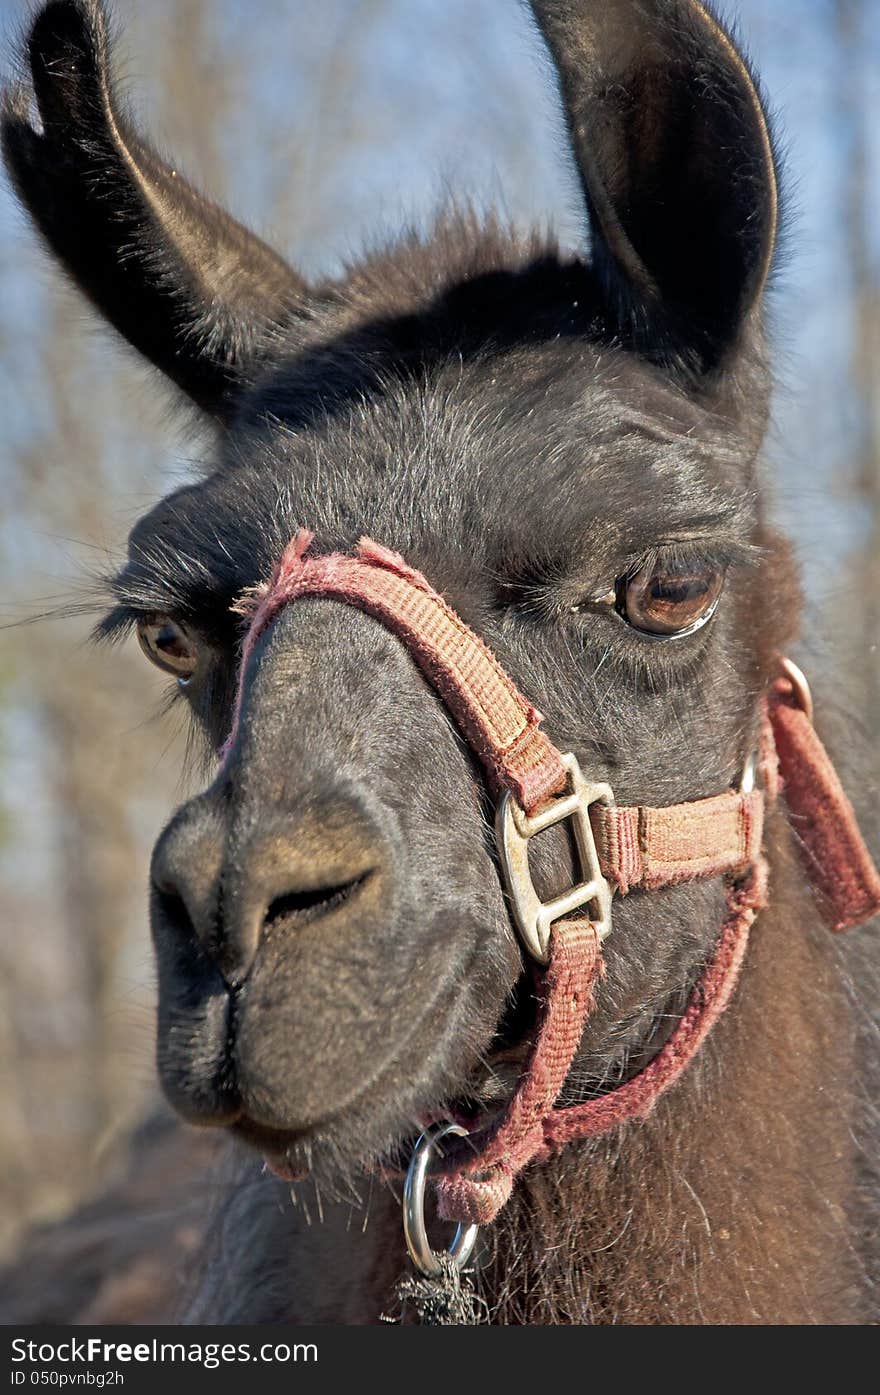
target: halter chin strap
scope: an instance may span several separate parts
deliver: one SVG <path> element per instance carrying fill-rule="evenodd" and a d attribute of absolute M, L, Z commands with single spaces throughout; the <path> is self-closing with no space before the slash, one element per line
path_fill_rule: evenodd
<path fill-rule="evenodd" d="M 754 917 L 766 901 L 766 866 L 761 852 L 764 804 L 782 788 L 809 877 L 836 931 L 861 923 L 880 911 L 880 877 L 866 849 L 851 806 L 811 721 L 806 684 L 796 668 L 784 659 L 763 705 L 758 763 L 762 788 L 741 789 L 665 808 L 617 806 L 609 787 L 585 781 L 574 757 L 561 754 L 540 729 L 541 714 L 523 697 L 493 654 L 421 575 L 397 554 L 363 538 L 354 554 L 306 555 L 314 535 L 302 529 L 288 545 L 270 581 L 246 594 L 237 608 L 250 622 L 243 649 L 229 751 L 240 721 L 245 672 L 257 640 L 287 603 L 307 597 L 334 599 L 366 611 L 397 635 L 456 720 L 500 801 L 496 829 L 510 909 L 523 943 L 540 967 L 538 1026 L 529 1061 L 501 1119 L 470 1134 L 471 1153 L 438 1178 L 440 1215 L 461 1222 L 490 1222 L 508 1199 L 518 1172 L 572 1140 L 596 1136 L 631 1118 L 644 1118 L 692 1059 L 733 994 Z M 601 1097 L 562 1108 L 555 1104 L 574 1057 L 603 972 L 601 943 L 611 930 L 611 895 L 709 877 L 725 877 L 728 910 L 713 957 L 703 972 L 683 1017 L 659 1053 L 639 1074 Z M 581 881 L 548 904 L 540 901 L 528 870 L 528 841 L 536 832 L 570 819 L 581 866 Z"/>

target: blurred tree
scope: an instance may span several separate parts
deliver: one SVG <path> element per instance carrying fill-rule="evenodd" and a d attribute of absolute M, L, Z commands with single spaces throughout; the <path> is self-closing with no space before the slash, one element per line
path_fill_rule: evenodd
<path fill-rule="evenodd" d="M 178 725 L 171 717 L 149 717 L 166 687 L 132 644 L 112 653 L 87 647 L 89 620 L 13 627 L 4 638 L 5 693 L 3 731 L 23 780 L 7 775 L 15 816 L 0 866 L 0 986 L 0 1253 L 27 1220 L 61 1214 L 105 1176 L 114 1151 L 106 1147 L 143 1113 L 154 1091 L 152 977 L 146 920 L 146 872 L 151 839 L 179 797 L 181 758 L 160 760 Z M 45 561 L 82 571 L 61 553 L 65 542 L 95 550 L 94 571 L 111 563 L 103 539 L 119 544 L 129 522 L 167 487 L 174 442 L 144 386 L 148 375 L 107 335 L 97 336 L 90 312 L 49 273 L 36 277 L 38 254 L 27 231 L 2 243 L 4 285 L 12 287 L 24 263 L 32 297 L 24 312 L 12 294 L 0 306 L 4 385 L 9 405 L 4 473 L 10 484 L 0 574 L 11 614 L 28 612 L 45 581 Z M 127 54 L 137 54 L 139 105 L 155 107 L 142 122 L 178 153 L 210 196 L 236 206 L 253 167 L 266 159 L 245 93 L 261 88 L 252 46 L 230 42 L 230 30 L 246 20 L 239 6 L 202 0 L 157 0 L 148 11 L 128 0 L 119 3 L 121 72 L 130 73 Z M 386 0 L 338 0 L 310 30 L 326 61 L 316 66 L 310 99 L 331 136 L 320 160 L 334 167 L 356 134 L 333 120 L 353 79 L 349 66 Z M 316 169 L 314 198 L 304 198 L 291 237 L 317 243 L 327 260 L 328 227 Z M 270 0 L 285 45 L 295 37 L 287 8 Z M 185 419 L 192 455 L 202 459 L 208 444 Z M 269 187 L 280 205 L 284 185 Z M 298 54 L 306 74 L 309 54 Z"/>
<path fill-rule="evenodd" d="M 850 278 L 853 325 L 850 369 L 854 391 L 854 460 L 853 486 L 859 499 L 862 526 L 851 564 L 849 623 L 855 634 L 854 656 L 864 723 L 873 738 L 871 744 L 876 770 L 880 774 L 880 755 L 876 738 L 880 728 L 880 478 L 880 270 L 871 245 L 871 157 L 872 123 L 875 113 L 866 91 L 871 49 L 868 20 L 873 7 L 871 0 L 835 0 L 835 15 L 840 54 L 839 94 L 842 150 L 845 158 L 845 196 L 844 211 L 847 260 Z"/>
<path fill-rule="evenodd" d="M 115 0 L 124 85 L 140 122 L 205 191 L 268 236 L 307 273 L 324 273 L 406 220 L 424 223 L 446 193 L 501 207 L 516 224 L 551 223 L 567 244 L 580 242 L 579 206 L 552 81 L 519 0 L 149 0 Z M 150 843 L 180 789 L 174 718 L 149 719 L 164 689 L 131 644 L 112 654 L 76 646 L 89 630 L 85 619 L 6 630 L 0 672 L 0 802 L 9 812 L 0 845 L 0 1251 L 28 1217 L 61 1212 L 104 1173 L 102 1142 L 148 1103 L 153 1088 L 151 970 L 144 896 Z M 844 587 L 839 547 L 827 568 L 858 634 L 855 654 L 872 660 L 863 698 L 875 731 L 880 708 L 880 468 L 878 288 L 868 233 L 876 204 L 867 80 L 873 0 L 737 0 L 739 13 L 774 97 L 786 110 L 794 184 L 809 188 L 783 280 L 782 306 L 793 283 L 803 395 L 779 401 L 780 435 L 794 444 L 785 504 L 786 524 L 820 539 L 847 510 L 830 488 L 850 411 L 859 421 L 858 486 L 863 527 Z M 0 570 L 4 617 L 25 614 L 45 590 L 69 590 L 83 552 L 101 570 L 135 518 L 180 478 L 180 432 L 165 420 L 163 388 L 114 341 L 96 335 L 90 313 L 56 285 L 5 189 L 0 192 L 0 489 Z M 854 302 L 853 396 L 833 370 L 846 351 L 828 341 Z M 834 195 L 842 164 L 849 191 L 845 249 Z M 6 34 L 27 18 L 26 0 L 0 0 Z M 207 443 L 190 430 L 184 453 L 197 466 Z M 852 267 L 852 286 L 839 283 L 842 266 Z"/>

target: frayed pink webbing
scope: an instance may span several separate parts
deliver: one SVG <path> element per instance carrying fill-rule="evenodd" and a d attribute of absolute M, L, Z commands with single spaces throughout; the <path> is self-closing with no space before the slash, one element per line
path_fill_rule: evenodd
<path fill-rule="evenodd" d="M 762 858 L 743 881 L 728 884 L 727 914 L 716 949 L 692 995 L 687 1010 L 663 1048 L 638 1075 L 604 1095 L 578 1105 L 553 1108 L 580 1038 L 579 1032 L 564 1071 L 556 1073 L 556 1044 L 560 1018 L 566 1015 L 566 994 L 573 977 L 591 969 L 571 964 L 579 956 L 563 931 L 570 928 L 564 923 L 555 926 L 542 1006 L 543 1020 L 529 1066 L 500 1127 L 486 1147 L 475 1137 L 475 1157 L 461 1162 L 454 1172 L 437 1178 L 438 1214 L 448 1221 L 483 1224 L 493 1221 L 508 1199 L 517 1175 L 531 1162 L 545 1159 L 569 1142 L 598 1136 L 632 1119 L 644 1119 L 692 1061 L 733 996 L 748 944 L 750 927 L 766 900 L 766 867 Z M 543 1114 L 532 1114 L 529 1105 L 538 1098 L 533 1079 L 547 1083 Z M 581 1029 L 590 1005 L 592 988 L 602 971 L 599 955 L 594 959 Z"/>
<path fill-rule="evenodd" d="M 769 706 L 774 741 L 783 775 L 783 792 L 808 876 L 828 911 L 832 928 L 839 932 L 861 924 L 880 912 L 880 876 L 861 835 L 852 805 L 809 716 L 794 701 L 790 682 L 783 676 L 774 685 Z"/>
<path fill-rule="evenodd" d="M 551 931 L 550 958 L 541 980 L 539 1026 L 529 1062 L 501 1120 L 485 1132 L 471 1135 L 477 1151 L 438 1179 L 441 1215 L 454 1221 L 491 1221 L 508 1199 L 516 1176 L 533 1160 L 544 1158 L 571 1140 L 596 1136 L 631 1119 L 644 1118 L 690 1063 L 732 997 L 747 945 L 750 926 L 766 898 L 766 868 L 761 852 L 765 793 L 732 791 L 664 809 L 594 805 L 589 812 L 603 875 L 623 894 L 635 887 L 653 889 L 696 878 L 726 876 L 729 908 L 715 952 L 693 994 L 685 1014 L 660 1052 L 636 1077 L 603 1096 L 575 1106 L 554 1107 L 575 1054 L 603 967 L 597 931 L 588 920 L 558 921 Z M 367 612 L 398 636 L 449 709 L 486 770 L 495 794 L 508 789 L 529 815 L 567 786 L 566 770 L 558 750 L 539 729 L 541 715 L 519 692 L 486 644 L 475 635 L 425 579 L 396 553 L 363 538 L 355 555 L 306 556 L 314 535 L 302 529 L 287 547 L 270 581 L 247 594 L 237 608 L 250 621 L 242 652 L 232 729 L 223 754 L 231 750 L 241 718 L 245 674 L 257 641 L 286 603 L 303 596 L 336 599 Z M 831 909 L 835 929 L 858 923 L 880 910 L 880 880 L 828 756 L 783 680 L 764 702 L 758 764 L 767 798 L 783 789 L 802 842 L 810 875 Z"/>
<path fill-rule="evenodd" d="M 473 633 L 420 573 L 409 567 L 400 555 L 362 538 L 355 556 L 336 554 L 306 557 L 313 535 L 302 529 L 288 546 L 269 584 L 251 592 L 239 609 L 252 616 L 242 655 L 239 683 L 232 729 L 223 753 L 231 747 L 240 719 L 244 674 L 257 640 L 281 609 L 295 598 L 320 597 L 347 602 L 380 620 L 404 642 L 416 663 L 450 710 L 488 774 L 495 794 L 509 788 L 528 813 L 566 786 L 566 773 L 558 751 L 540 730 L 541 714 L 522 696 L 487 646 Z"/>
<path fill-rule="evenodd" d="M 488 1137 L 472 1139 L 477 1151 L 474 1158 L 463 1163 L 456 1171 L 438 1179 L 439 1214 L 446 1219 L 483 1223 L 493 1220 L 508 1199 L 517 1175 L 544 1150 L 546 1125 L 578 1047 L 594 998 L 594 991 L 604 971 L 599 940 L 593 925 L 587 921 L 560 921 L 551 931 L 550 958 L 542 977 L 539 1031 L 529 1061 L 500 1123 Z"/>
<path fill-rule="evenodd" d="M 540 729 L 541 713 L 523 697 L 486 644 L 468 627 L 420 573 L 408 565 L 400 555 L 363 537 L 354 556 L 334 554 L 306 556 L 314 535 L 301 529 L 286 549 L 270 581 L 247 592 L 235 608 L 250 621 L 242 652 L 233 723 L 222 756 L 230 750 L 240 721 L 244 678 L 257 641 L 284 607 L 298 598 L 315 597 L 340 600 L 372 615 L 398 636 L 447 706 L 489 776 L 495 795 L 509 789 L 528 814 L 566 787 L 566 772 L 559 752 Z M 762 793 L 729 791 L 711 798 L 665 808 L 595 806 L 591 813 L 602 872 L 622 894 L 636 887 L 654 888 L 700 877 L 722 875 L 748 867 L 760 853 L 764 802 Z"/>

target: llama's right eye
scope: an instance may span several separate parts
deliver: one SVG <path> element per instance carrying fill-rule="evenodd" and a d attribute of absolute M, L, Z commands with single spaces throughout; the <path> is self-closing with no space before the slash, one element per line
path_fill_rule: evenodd
<path fill-rule="evenodd" d="M 198 663 L 198 645 L 181 623 L 164 614 L 156 614 L 139 621 L 137 627 L 139 643 L 144 653 L 157 667 L 175 676 L 184 684 L 190 678 Z"/>

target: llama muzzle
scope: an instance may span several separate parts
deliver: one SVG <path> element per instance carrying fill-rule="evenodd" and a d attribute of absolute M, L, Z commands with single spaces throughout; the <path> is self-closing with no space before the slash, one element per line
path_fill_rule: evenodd
<path fill-rule="evenodd" d="M 540 1021 L 528 1062 L 504 1114 L 486 1128 L 479 1119 L 457 1120 L 468 1145 L 450 1157 L 437 1181 L 440 1216 L 470 1226 L 491 1222 L 504 1205 L 521 1170 L 576 1139 L 595 1136 L 631 1119 L 644 1118 L 685 1069 L 732 998 L 755 916 L 767 900 L 767 868 L 762 852 L 764 803 L 783 789 L 800 834 L 808 871 L 836 931 L 860 923 L 880 910 L 880 879 L 832 765 L 813 728 L 809 688 L 796 666 L 781 658 L 756 718 L 756 751 L 744 752 L 741 787 L 668 808 L 619 807 L 609 786 L 587 782 L 574 755 L 562 755 L 541 729 L 541 714 L 519 691 L 491 651 L 404 557 L 363 538 L 355 554 L 308 555 L 314 535 L 302 529 L 292 539 L 269 582 L 245 596 L 237 608 L 250 620 L 242 651 L 234 719 L 224 759 L 236 740 L 248 663 L 260 638 L 287 605 L 307 597 L 331 599 L 362 610 L 395 634 L 444 702 L 481 765 L 498 804 L 499 861 L 511 914 L 525 949 L 539 966 Z M 727 890 L 727 912 L 715 949 L 682 1018 L 662 1049 L 639 1074 L 599 1098 L 562 1108 L 555 1106 L 603 977 L 602 943 L 612 931 L 611 896 L 659 888 L 687 880 L 722 877 Z M 548 903 L 541 902 L 528 870 L 528 840 L 549 826 L 572 820 L 582 876 L 567 892 Z M 410 1167 L 404 1202 L 413 1210 L 413 1189 L 434 1132 L 420 1141 Z M 410 1254 L 424 1273 L 436 1273 L 437 1257 L 410 1243 Z M 452 1248 L 467 1259 L 460 1233 Z M 408 1235 L 419 1230 L 410 1216 Z"/>

